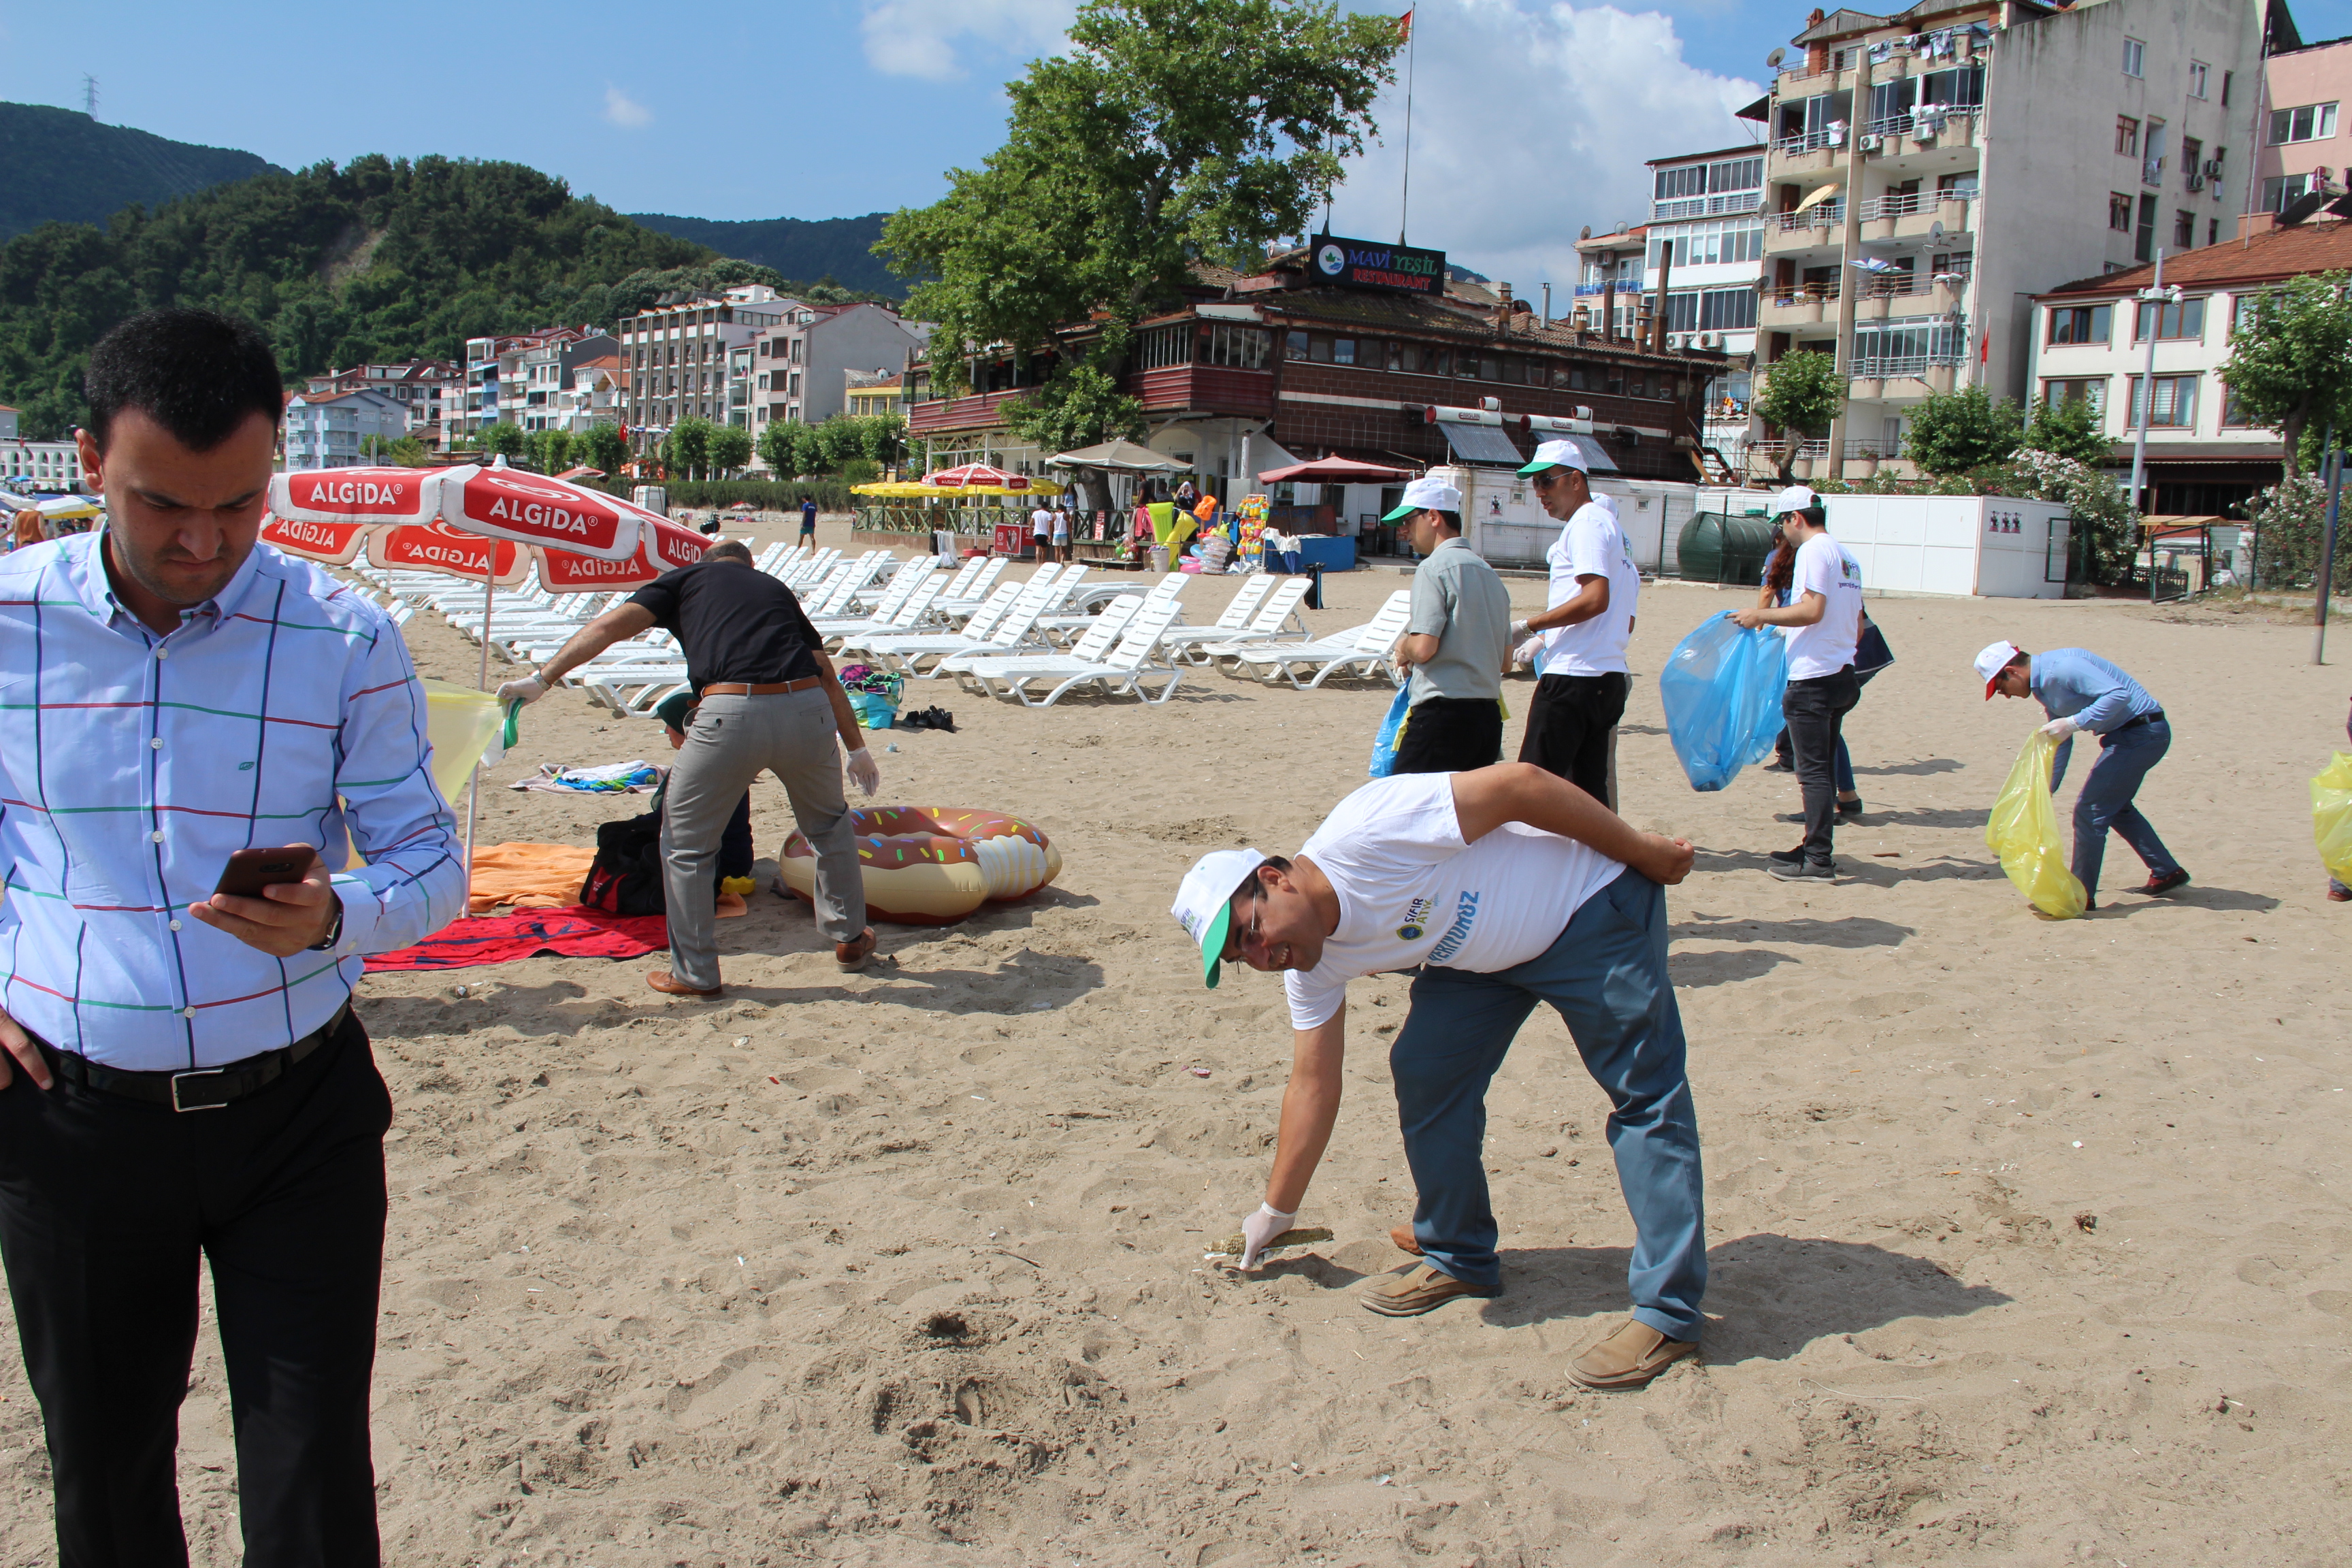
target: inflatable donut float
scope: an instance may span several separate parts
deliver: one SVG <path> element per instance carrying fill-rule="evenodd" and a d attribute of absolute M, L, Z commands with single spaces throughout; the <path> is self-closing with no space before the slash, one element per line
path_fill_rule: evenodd
<path fill-rule="evenodd" d="M 898 924 L 945 925 L 965 919 L 985 902 L 1024 898 L 1054 880 L 1062 867 L 1060 855 L 1039 830 L 1000 813 L 959 808 L 860 807 L 850 813 L 869 916 Z M 815 855 L 805 837 L 796 829 L 789 836 L 779 857 L 779 882 L 794 897 L 814 901 Z"/>

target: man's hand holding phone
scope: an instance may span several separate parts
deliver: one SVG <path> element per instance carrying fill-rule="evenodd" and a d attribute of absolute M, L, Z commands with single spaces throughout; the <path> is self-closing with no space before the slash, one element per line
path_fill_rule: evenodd
<path fill-rule="evenodd" d="M 190 906 L 189 912 L 195 919 L 274 957 L 288 957 L 320 945 L 339 926 L 342 906 L 331 883 L 331 873 L 312 846 L 299 845 L 273 849 L 247 849 L 234 854 L 211 898 Z"/>

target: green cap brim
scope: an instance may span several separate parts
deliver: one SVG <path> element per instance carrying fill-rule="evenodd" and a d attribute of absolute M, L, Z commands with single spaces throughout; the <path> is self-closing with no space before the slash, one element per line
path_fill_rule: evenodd
<path fill-rule="evenodd" d="M 1556 468 L 1564 466 L 1547 460 L 1528 463 L 1516 471 L 1521 476 L 1529 476 Z"/>
<path fill-rule="evenodd" d="M 1203 931 L 1201 946 L 1203 962 L 1205 984 L 1210 988 L 1217 987 L 1220 981 L 1222 954 L 1228 937 L 1232 910 L 1229 900 L 1211 919 Z"/>
<path fill-rule="evenodd" d="M 1423 509 L 1407 504 L 1402 504 L 1382 517 L 1380 521 L 1384 523 L 1396 521 L 1410 516 Z"/>

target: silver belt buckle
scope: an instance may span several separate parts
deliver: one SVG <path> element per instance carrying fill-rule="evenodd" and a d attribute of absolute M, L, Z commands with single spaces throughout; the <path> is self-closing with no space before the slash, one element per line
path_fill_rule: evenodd
<path fill-rule="evenodd" d="M 171 1081 L 171 1100 L 173 1110 L 182 1113 L 225 1108 L 225 1102 L 190 1105 L 181 1103 L 181 1086 L 184 1080 L 194 1078 L 222 1076 L 226 1068 L 194 1069 L 173 1074 Z"/>

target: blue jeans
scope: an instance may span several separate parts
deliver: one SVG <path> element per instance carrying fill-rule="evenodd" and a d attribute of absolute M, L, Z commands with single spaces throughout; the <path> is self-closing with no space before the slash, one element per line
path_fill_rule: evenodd
<path fill-rule="evenodd" d="M 2146 775 L 2167 754 L 2171 736 L 2168 722 L 2160 720 L 2109 732 L 2101 737 L 2101 752 L 2084 784 L 2074 811 L 2074 841 L 2072 869 L 2089 897 L 2095 899 L 2108 830 L 2112 829 L 2144 860 L 2152 878 L 2165 877 L 2180 868 L 2151 826 L 2132 803 Z M 2053 792 L 2063 781 L 2071 756 L 2072 736 L 2057 750 L 2051 784 Z"/>
<path fill-rule="evenodd" d="M 1412 982 L 1411 1011 L 1391 1048 L 1391 1062 L 1407 1158 L 1418 1188 L 1413 1230 L 1427 1262 L 1450 1276 L 1478 1287 L 1500 1283 L 1497 1236 L 1483 1161 L 1486 1089 L 1519 1028 L 1539 1002 L 1549 1002 L 1565 1020 L 1588 1070 L 1612 1100 L 1607 1133 L 1637 1237 L 1627 1272 L 1635 1317 L 1675 1340 L 1696 1341 L 1706 1274 L 1700 1145 L 1685 1066 L 1685 1040 L 1666 964 L 1667 929 L 1664 889 L 1629 868 L 1582 905 L 1546 953 L 1492 974 L 1430 966 Z"/>

